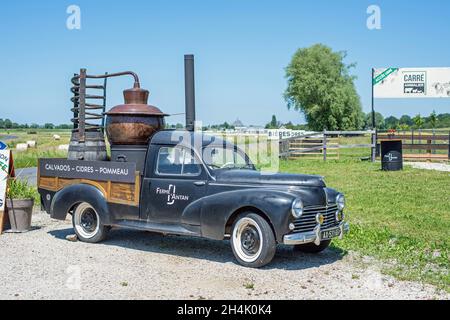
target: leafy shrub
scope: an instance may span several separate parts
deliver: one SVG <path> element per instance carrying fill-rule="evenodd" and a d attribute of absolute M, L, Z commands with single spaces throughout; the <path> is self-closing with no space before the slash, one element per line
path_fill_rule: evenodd
<path fill-rule="evenodd" d="M 38 203 L 39 199 L 39 195 L 36 189 L 28 184 L 26 181 L 22 181 L 14 179 L 11 179 L 9 185 L 7 196 L 8 198 L 19 199 L 30 199 L 30 198 L 35 200 L 35 203 Z"/>

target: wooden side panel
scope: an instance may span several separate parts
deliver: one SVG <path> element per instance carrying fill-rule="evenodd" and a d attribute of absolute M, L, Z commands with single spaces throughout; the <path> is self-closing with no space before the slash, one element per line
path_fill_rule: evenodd
<path fill-rule="evenodd" d="M 58 191 L 68 186 L 81 183 L 91 185 L 100 190 L 104 195 L 108 202 L 135 206 L 139 206 L 140 180 L 140 176 L 136 175 L 135 183 L 131 184 L 126 183 L 97 181 L 84 179 L 75 179 L 52 177 L 38 177 L 38 186 L 40 188 L 52 191 Z"/>
<path fill-rule="evenodd" d="M 39 177 L 39 187 L 45 189 L 54 191 L 57 190 L 57 182 L 56 178 L 52 177 Z"/>
<path fill-rule="evenodd" d="M 127 184 L 113 183 L 111 185 L 110 199 L 119 200 L 134 201 L 134 196 L 135 198 L 134 191 L 134 185 Z"/>

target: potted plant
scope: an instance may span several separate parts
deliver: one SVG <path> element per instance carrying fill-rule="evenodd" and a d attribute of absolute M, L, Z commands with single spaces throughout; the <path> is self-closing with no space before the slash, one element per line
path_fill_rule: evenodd
<path fill-rule="evenodd" d="M 31 226 L 31 222 L 34 203 L 38 195 L 35 189 L 26 182 L 14 179 L 11 179 L 7 190 L 7 195 L 6 206 L 7 208 L 12 232 L 26 232 L 30 230 Z"/>

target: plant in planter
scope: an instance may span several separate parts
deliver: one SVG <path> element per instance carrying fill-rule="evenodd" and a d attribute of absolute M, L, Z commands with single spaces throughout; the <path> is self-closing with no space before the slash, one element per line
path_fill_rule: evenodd
<path fill-rule="evenodd" d="M 8 186 L 6 204 L 8 211 L 12 232 L 25 232 L 30 230 L 31 226 L 31 221 L 33 208 L 35 200 L 39 199 L 37 191 L 31 186 L 27 182 L 11 179 Z"/>

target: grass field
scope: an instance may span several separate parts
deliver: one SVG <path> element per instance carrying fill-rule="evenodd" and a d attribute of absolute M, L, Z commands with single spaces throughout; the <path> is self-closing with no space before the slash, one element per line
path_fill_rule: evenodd
<path fill-rule="evenodd" d="M 0 131 L 0 140 L 6 142 L 13 152 L 14 164 L 15 168 L 36 167 L 38 158 L 45 158 L 66 157 L 68 152 L 64 151 L 58 150 L 58 146 L 68 144 L 70 139 L 71 131 L 69 130 L 46 130 L 40 129 L 36 130 L 32 129 L 24 129 L 22 130 L 10 130 L 6 131 L 4 130 Z M 26 151 L 19 151 L 15 150 L 16 144 L 25 143 L 30 140 L 37 141 L 37 148 L 30 148 Z M 53 139 L 53 135 L 60 135 L 61 140 L 57 140 Z M 12 138 L 14 139 L 4 139 L 6 137 Z"/>
<path fill-rule="evenodd" d="M 381 172 L 379 163 L 362 162 L 358 159 L 370 156 L 370 148 L 342 149 L 340 159 L 324 162 L 320 160 L 281 160 L 279 170 L 284 172 L 318 174 L 324 176 L 328 186 L 335 188 L 346 194 L 351 232 L 344 240 L 334 242 L 335 248 L 344 252 L 351 250 L 379 258 L 385 262 L 385 272 L 402 279 L 418 280 L 433 284 L 450 291 L 450 262 L 449 258 L 450 226 L 450 173 L 412 169 L 407 166 L 400 172 Z M 66 152 L 57 150 L 59 144 L 68 144 L 70 137 L 70 131 L 37 130 L 36 134 L 29 134 L 27 130 L 12 130 L 8 132 L 0 130 L 0 141 L 6 134 L 17 138 L 6 141 L 13 149 L 17 143 L 25 143 L 28 139 L 37 141 L 38 148 L 23 152 L 13 151 L 16 168 L 36 166 L 38 157 L 66 157 Z M 339 144 L 365 144 L 371 140 L 366 137 L 341 140 Z M 61 140 L 56 142 L 53 138 L 53 134 L 61 135 Z M 245 141 L 252 144 L 256 141 Z"/>
<path fill-rule="evenodd" d="M 351 232 L 344 240 L 335 242 L 335 247 L 344 251 L 351 250 L 379 258 L 386 262 L 384 271 L 402 279 L 419 280 L 436 285 L 450 291 L 450 263 L 449 258 L 450 224 L 450 173 L 414 169 L 407 167 L 402 172 L 384 172 L 380 170 L 380 164 L 348 160 L 323 162 L 319 161 L 281 161 L 281 172 L 318 174 L 324 176 L 328 186 L 342 191 L 346 196 Z"/>

